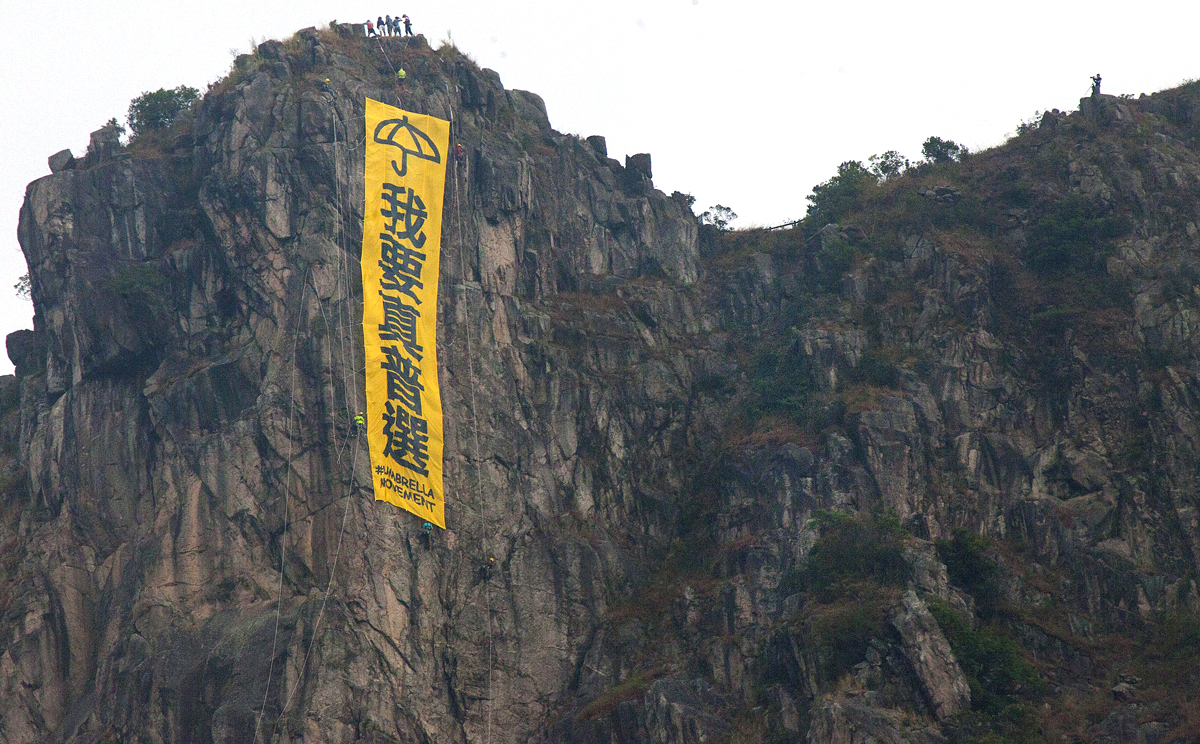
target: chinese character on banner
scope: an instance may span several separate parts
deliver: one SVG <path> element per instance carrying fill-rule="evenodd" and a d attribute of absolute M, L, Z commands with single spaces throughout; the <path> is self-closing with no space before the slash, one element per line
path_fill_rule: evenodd
<path fill-rule="evenodd" d="M 421 392 L 425 389 L 419 378 L 421 372 L 420 368 L 407 358 L 402 356 L 396 346 L 380 347 L 385 357 L 381 365 L 386 374 L 386 396 L 388 400 L 399 400 L 414 414 L 420 415 L 422 411 Z"/>
<path fill-rule="evenodd" d="M 417 309 L 404 304 L 400 297 L 388 295 L 380 290 L 383 306 L 383 322 L 378 327 L 380 341 L 400 341 L 410 356 L 419 361 L 422 359 L 423 347 L 417 343 L 417 322 L 420 317 L 420 313 Z"/>
<path fill-rule="evenodd" d="M 412 188 L 407 190 L 407 200 L 402 200 L 407 189 L 385 182 L 381 198 L 387 205 L 380 211 L 381 215 L 391 222 L 385 222 L 385 229 L 390 233 L 394 234 L 397 239 L 410 241 L 415 248 L 419 249 L 423 247 L 426 239 L 421 230 L 428 216 L 424 202 Z M 397 232 L 398 223 L 402 221 L 404 226 L 403 231 Z"/>
<path fill-rule="evenodd" d="M 383 433 L 386 439 L 386 445 L 383 452 L 384 456 L 393 459 L 396 463 L 421 475 L 427 475 L 428 449 L 427 421 L 387 402 L 385 406 Z"/>

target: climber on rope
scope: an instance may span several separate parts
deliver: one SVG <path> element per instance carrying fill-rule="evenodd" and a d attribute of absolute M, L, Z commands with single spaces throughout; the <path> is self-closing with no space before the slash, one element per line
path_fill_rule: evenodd
<path fill-rule="evenodd" d="M 396 73 L 397 84 L 402 84 L 406 77 L 406 71 L 401 67 Z"/>
<path fill-rule="evenodd" d="M 365 418 L 363 412 L 358 412 L 353 419 L 354 433 L 356 436 L 365 432 Z"/>
<path fill-rule="evenodd" d="M 465 154 L 465 150 L 460 143 L 456 143 L 453 150 L 455 158 L 459 160 L 464 159 Z"/>
<path fill-rule="evenodd" d="M 317 84 L 321 91 L 332 94 L 331 82 L 329 78 L 326 78 Z"/>
<path fill-rule="evenodd" d="M 495 557 L 489 557 L 477 570 L 478 580 L 482 582 L 489 582 L 492 577 L 493 570 L 495 566 Z"/>

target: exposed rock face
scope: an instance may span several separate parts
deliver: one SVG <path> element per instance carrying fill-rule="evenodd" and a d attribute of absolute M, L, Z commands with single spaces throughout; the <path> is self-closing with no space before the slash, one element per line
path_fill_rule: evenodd
<path fill-rule="evenodd" d="M 891 622 L 899 635 L 903 652 L 920 684 L 922 690 L 935 717 L 943 720 L 968 707 L 970 703 L 970 691 L 969 686 L 940 628 L 922 601 L 913 590 L 905 593 L 893 613 Z"/>
<path fill-rule="evenodd" d="M 970 640 L 999 628 L 1055 671 L 1045 691 L 1020 674 L 985 691 L 992 705 L 1107 694 L 1109 671 L 1087 656 L 1106 633 L 1142 632 L 1170 613 L 1196 613 L 1200 517 L 1195 495 L 1197 291 L 1169 277 L 1197 270 L 1194 195 L 1200 160 L 1184 140 L 1190 98 L 1119 103 L 1118 116 L 1056 116 L 1032 134 L 1043 154 L 1068 141 L 1045 183 L 1019 180 L 1047 165 L 1015 146 L 1015 179 L 1038 194 L 1077 195 L 1056 213 L 1037 200 L 983 210 L 1004 163 L 982 160 L 975 181 L 952 169 L 904 177 L 895 188 L 935 212 L 877 223 L 854 218 L 773 235 L 701 235 L 686 196 L 653 190 L 649 156 L 611 160 L 603 140 L 555 133 L 540 97 L 512 90 L 449 47 L 308 30 L 247 55 L 175 130 L 125 149 L 110 129 L 95 133 L 87 157 L 30 185 L 19 226 L 36 305 L 35 328 L 7 342 L 20 379 L 1 383 L 4 505 L 0 517 L 0 742 L 482 741 L 689 742 L 709 741 L 936 742 L 988 713 L 970 687 L 990 681 Z M 449 528 L 429 536 L 406 514 L 372 500 L 367 458 L 348 424 L 363 406 L 358 263 L 362 203 L 362 109 L 366 96 L 452 120 L 467 154 L 448 174 L 439 311 Z M 1133 300 L 1095 309 L 1035 305 L 1028 290 L 1054 227 L 1043 214 L 1090 223 L 1113 250 L 1086 269 Z M 836 532 L 817 510 L 879 515 L 874 562 L 820 595 L 805 561 Z M 1141 727 L 1121 698 L 1094 737 L 1132 729 L 1147 740 L 1187 721 L 1176 712 Z M 1132 117 L 1158 133 L 1135 167 L 1103 129 Z M 1004 540 L 983 557 L 944 541 L 958 528 Z M 1142 222 L 1121 231 L 1102 220 L 1133 203 Z M 391 63 L 409 71 L 403 89 L 395 88 Z"/>

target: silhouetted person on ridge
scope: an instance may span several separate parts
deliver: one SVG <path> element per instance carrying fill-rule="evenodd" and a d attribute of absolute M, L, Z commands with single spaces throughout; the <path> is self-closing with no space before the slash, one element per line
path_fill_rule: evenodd
<path fill-rule="evenodd" d="M 405 13 L 402 17 L 402 19 L 405 31 L 405 35 L 409 36 L 413 36 L 411 25 L 411 21 Z"/>
<path fill-rule="evenodd" d="M 385 18 L 385 23 L 384 28 L 386 29 L 387 35 L 392 35 L 394 25 L 392 17 L 388 14 Z"/>
<path fill-rule="evenodd" d="M 1092 84 L 1092 90 L 1091 95 L 1094 97 L 1100 95 L 1101 79 L 1100 74 L 1097 74 L 1091 78 Z"/>

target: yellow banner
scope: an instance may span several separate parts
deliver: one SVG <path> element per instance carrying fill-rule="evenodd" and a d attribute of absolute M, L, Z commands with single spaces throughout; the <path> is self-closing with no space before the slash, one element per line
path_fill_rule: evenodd
<path fill-rule="evenodd" d="M 409 112 L 366 99 L 365 202 L 361 266 L 364 305 L 363 324 L 366 366 L 366 424 L 376 500 L 388 501 L 444 529 L 443 458 L 443 427 L 436 349 L 436 324 L 441 232 L 449 122 Z"/>

